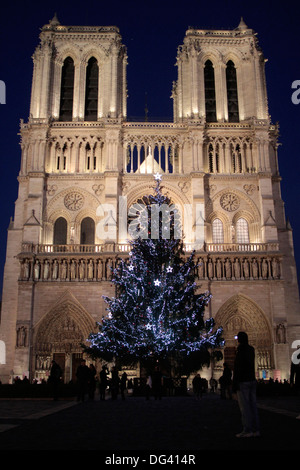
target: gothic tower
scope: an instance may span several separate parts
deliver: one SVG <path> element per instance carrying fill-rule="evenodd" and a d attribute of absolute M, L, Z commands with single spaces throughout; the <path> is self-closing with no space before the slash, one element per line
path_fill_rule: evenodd
<path fill-rule="evenodd" d="M 299 298 L 291 229 L 286 220 L 280 190 L 280 177 L 277 158 L 278 126 L 272 123 L 269 115 L 265 78 L 265 60 L 255 32 L 242 21 L 235 30 L 210 30 L 188 29 L 177 54 L 178 78 L 172 89 L 174 118 L 172 123 L 134 122 L 127 120 L 126 50 L 117 27 L 62 26 L 55 16 L 41 31 L 39 44 L 33 55 L 34 66 L 29 120 L 21 123 L 21 166 L 19 176 L 19 192 L 13 220 L 9 227 L 3 291 L 0 337 L 0 377 L 3 382 L 12 380 L 15 375 L 29 375 L 31 379 L 46 377 L 51 359 L 55 357 L 63 367 L 65 381 L 71 380 L 82 351 L 81 344 L 106 312 L 102 295 L 113 295 L 110 268 L 128 255 L 127 217 L 131 207 L 153 189 L 153 173 L 163 174 L 163 186 L 182 213 L 186 251 L 197 250 L 199 287 L 202 291 L 209 290 L 213 296 L 207 311 L 224 330 L 226 344 L 224 355 L 227 362 L 232 360 L 236 345 L 234 337 L 239 330 L 245 330 L 256 349 L 257 377 L 289 377 L 293 341 L 300 338 Z M 203 239 L 195 238 L 195 229 L 202 217 Z M 221 363 L 213 365 L 216 376 L 222 369 Z"/>

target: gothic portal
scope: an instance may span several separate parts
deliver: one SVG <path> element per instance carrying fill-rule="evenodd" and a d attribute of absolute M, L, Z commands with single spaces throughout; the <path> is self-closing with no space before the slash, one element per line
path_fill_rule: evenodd
<path fill-rule="evenodd" d="M 186 252 L 196 249 L 199 290 L 211 292 L 213 297 L 205 315 L 215 317 L 218 325 L 223 326 L 226 342 L 225 359 L 232 361 L 236 344 L 234 337 L 240 329 L 246 330 L 256 350 L 257 376 L 289 378 L 293 341 L 300 338 L 300 323 L 298 289 L 291 228 L 286 220 L 280 190 L 280 177 L 277 158 L 278 127 L 270 121 L 265 78 L 265 60 L 255 32 L 242 21 L 235 30 L 214 30 L 188 29 L 177 54 L 178 77 L 172 88 L 173 122 L 132 122 L 127 119 L 127 53 L 117 26 L 63 26 L 55 16 L 40 32 L 40 42 L 33 55 L 33 76 L 29 119 L 21 122 L 21 161 L 19 177 L 19 191 L 14 217 L 9 227 L 2 302 L 0 376 L 2 382 L 9 382 L 17 375 L 29 375 L 31 379 L 46 377 L 51 359 L 57 358 L 63 368 L 66 382 L 73 377 L 75 366 L 81 355 L 80 345 L 105 314 L 103 295 L 113 296 L 114 290 L 110 280 L 112 267 L 122 258 L 128 258 L 128 237 L 118 223 L 125 209 L 126 219 L 129 208 L 153 189 L 153 173 L 161 173 L 165 190 L 182 211 L 184 225 L 194 227 L 197 222 L 197 204 L 202 207 L 204 233 L 202 242 L 195 243 L 193 229 L 185 233 Z M 223 368 L 221 363 L 214 366 L 216 375 Z"/>

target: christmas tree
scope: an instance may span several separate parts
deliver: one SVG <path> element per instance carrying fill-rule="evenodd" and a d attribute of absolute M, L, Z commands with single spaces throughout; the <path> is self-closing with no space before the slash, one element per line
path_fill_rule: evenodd
<path fill-rule="evenodd" d="M 116 287 L 116 296 L 112 298 L 104 297 L 107 307 L 108 315 L 98 324 L 99 332 L 90 334 L 88 340 L 89 346 L 84 349 L 92 356 L 109 361 L 116 360 L 121 364 L 135 364 L 140 361 L 152 360 L 169 362 L 188 373 L 192 370 L 198 370 L 204 364 L 209 364 L 210 351 L 223 345 L 221 328 L 215 330 L 213 318 L 204 319 L 205 308 L 211 297 L 209 293 L 198 294 L 195 279 L 195 270 L 194 253 L 186 257 L 183 248 L 183 240 L 177 236 L 180 226 L 179 214 L 171 203 L 170 199 L 162 193 L 161 176 L 155 175 L 156 183 L 153 195 L 143 197 L 141 210 L 134 229 L 137 236 L 129 242 L 131 247 L 128 260 L 120 262 L 113 272 L 112 281 Z"/>

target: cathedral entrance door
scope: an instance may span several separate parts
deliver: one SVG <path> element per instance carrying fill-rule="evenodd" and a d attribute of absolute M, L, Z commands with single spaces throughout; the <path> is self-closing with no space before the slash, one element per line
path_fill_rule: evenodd
<path fill-rule="evenodd" d="M 234 368 L 234 364 L 236 353 L 236 348 L 234 347 L 225 347 L 224 352 L 224 363 L 227 363 L 232 372 Z"/>
<path fill-rule="evenodd" d="M 81 361 L 83 356 L 79 353 L 73 353 L 72 356 L 72 365 L 71 376 L 71 380 L 75 383 L 77 379 L 76 374 L 77 369 L 80 364 Z"/>
<path fill-rule="evenodd" d="M 236 337 L 239 331 L 243 331 L 247 333 L 249 342 L 255 349 L 256 364 L 255 366 L 257 375 L 261 374 L 262 370 L 271 370 L 272 366 L 272 336 L 270 324 L 260 307 L 251 299 L 245 295 L 240 293 L 229 298 L 220 308 L 215 318 L 216 325 L 223 327 L 223 336 L 225 340 L 224 358 L 224 362 L 228 362 L 231 367 L 234 361 L 234 353 L 238 343 Z"/>
<path fill-rule="evenodd" d="M 35 371 L 36 374 L 41 373 L 39 364 L 53 357 L 59 364 L 64 372 L 64 380 L 67 384 L 71 380 L 76 379 L 76 371 L 80 360 L 82 356 L 82 345 L 88 337 L 95 327 L 94 321 L 90 316 L 71 295 L 67 293 L 62 301 L 57 303 L 49 312 L 45 314 L 35 328 L 33 339 L 34 346 L 33 357 L 39 358 L 39 361 L 35 360 L 37 364 Z"/>
<path fill-rule="evenodd" d="M 60 367 L 62 371 L 62 376 L 64 380 L 65 376 L 64 378 L 65 370 L 65 354 L 63 353 L 54 353 L 53 355 L 53 359 Z"/>

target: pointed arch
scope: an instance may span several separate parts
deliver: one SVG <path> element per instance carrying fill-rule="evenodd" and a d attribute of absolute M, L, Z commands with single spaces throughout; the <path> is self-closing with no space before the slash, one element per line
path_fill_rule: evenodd
<path fill-rule="evenodd" d="M 89 245 L 93 245 L 95 242 L 95 221 L 90 217 L 86 217 L 82 219 L 80 227 L 80 244 Z"/>
<path fill-rule="evenodd" d="M 248 223 L 246 219 L 242 217 L 241 217 L 237 219 L 236 224 L 236 228 L 235 232 L 236 236 L 236 243 L 241 244 L 250 242 L 249 233 L 249 228 Z"/>
<path fill-rule="evenodd" d="M 56 245 L 66 245 L 67 243 L 67 231 L 68 225 L 67 220 L 63 217 L 62 216 L 57 218 L 54 224 L 53 235 L 53 244 Z"/>
<path fill-rule="evenodd" d="M 227 93 L 228 115 L 228 122 L 239 122 L 239 111 L 238 96 L 237 77 L 236 68 L 234 63 L 232 60 L 228 60 L 226 67 L 226 77 Z"/>
<path fill-rule="evenodd" d="M 71 121 L 73 114 L 73 105 L 74 83 L 74 79 L 75 71 L 74 60 L 69 56 L 63 61 L 61 80 L 60 106 L 59 117 L 59 121 Z"/>
<path fill-rule="evenodd" d="M 222 221 L 218 218 L 214 218 L 212 222 L 212 243 L 216 243 L 220 244 L 224 243 L 224 229 Z"/>
<path fill-rule="evenodd" d="M 34 328 L 34 346 L 35 354 L 44 355 L 51 355 L 58 352 L 65 353 L 69 353 L 82 352 L 82 348 L 81 344 L 85 342 L 91 332 L 95 331 L 95 322 L 90 315 L 79 303 L 73 296 L 67 293 L 45 314 Z"/>
<path fill-rule="evenodd" d="M 249 342 L 255 349 L 256 355 L 256 370 L 269 369 L 273 368 L 273 356 L 272 349 L 273 339 L 271 326 L 264 312 L 256 302 L 244 294 L 239 293 L 229 298 L 219 309 L 215 317 L 216 325 L 223 328 L 223 336 L 225 340 L 225 348 L 232 349 L 236 348 L 237 344 L 235 337 L 239 331 L 244 331 L 248 334 Z"/>
<path fill-rule="evenodd" d="M 216 104 L 215 81 L 215 77 L 213 63 L 208 58 L 204 65 L 204 76 L 205 98 L 205 102 L 206 122 L 217 122 L 216 111 Z"/>
<path fill-rule="evenodd" d="M 89 60 L 87 64 L 86 71 L 86 83 L 85 106 L 85 121 L 96 121 L 98 114 L 98 96 L 99 70 L 98 61 L 93 55 Z"/>

